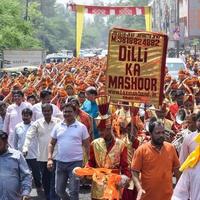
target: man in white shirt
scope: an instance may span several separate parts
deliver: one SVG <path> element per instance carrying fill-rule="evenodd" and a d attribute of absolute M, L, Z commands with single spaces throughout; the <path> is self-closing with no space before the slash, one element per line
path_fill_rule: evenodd
<path fill-rule="evenodd" d="M 39 149 L 38 156 L 37 160 L 39 161 L 40 168 L 42 176 L 42 184 L 45 192 L 46 200 L 55 200 L 59 199 L 55 192 L 55 170 L 50 171 L 47 169 L 48 153 L 48 143 L 50 142 L 51 136 L 51 132 L 55 125 L 61 121 L 60 119 L 52 117 L 53 110 L 53 106 L 50 104 L 42 104 L 42 112 L 44 117 L 37 120 L 32 124 L 27 133 L 24 146 L 23 145 L 23 150 L 24 154 L 29 151 L 31 140 L 35 137 L 37 137 L 38 145 Z M 56 151 L 52 157 L 54 159 L 55 159 Z"/>
<path fill-rule="evenodd" d="M 72 103 L 68 103 L 63 106 L 63 111 L 64 121 L 56 125 L 53 130 L 51 134 L 51 140 L 49 144 L 48 159 L 48 167 L 50 170 L 54 168 L 53 158 L 53 154 L 56 143 L 58 147 L 57 161 L 56 164 L 56 192 L 62 200 L 79 200 L 79 180 L 74 176 L 72 172 L 75 167 L 81 167 L 83 158 L 83 150 L 82 146 L 84 146 L 87 156 L 89 155 L 89 145 L 90 147 L 89 139 L 89 135 L 86 126 L 80 122 L 75 119 L 75 115 L 76 107 Z M 69 194 L 67 194 L 66 189 L 68 180 L 69 178 Z"/>
<path fill-rule="evenodd" d="M 22 122 L 22 118 L 21 114 L 23 109 L 25 108 L 29 108 L 32 109 L 32 105 L 30 103 L 23 101 L 24 97 L 24 96 L 23 92 L 19 90 L 16 90 L 12 92 L 14 103 L 8 106 L 4 122 L 3 131 L 7 133 L 8 133 L 8 142 L 11 147 L 13 147 L 14 137 L 14 131 L 15 127 L 18 123 Z"/>
<path fill-rule="evenodd" d="M 189 168 L 184 171 L 181 176 L 175 188 L 173 193 L 172 200 L 199 200 L 200 198 L 200 191 L 199 193 L 200 185 L 200 175 L 199 177 L 200 171 L 200 162 L 198 162 L 198 164 L 193 168 Z"/>
<path fill-rule="evenodd" d="M 200 150 L 199 152 L 200 146 L 200 135 L 198 135 L 193 139 L 196 144 L 196 146 L 195 150 L 191 152 L 187 159 L 183 164 L 180 169 L 180 171 L 184 171 L 183 172 L 175 188 L 173 193 L 172 200 L 199 200 L 200 198 L 200 191 L 199 193 L 200 185 L 200 175 L 199 177 L 200 171 Z"/>
<path fill-rule="evenodd" d="M 33 113 L 33 115 L 32 120 L 35 121 L 41 118 L 43 118 L 42 109 L 42 105 L 46 103 L 50 103 L 51 101 L 51 91 L 49 90 L 42 90 L 40 94 L 40 100 L 42 101 L 34 105 L 32 109 Z M 63 117 L 62 113 L 58 107 L 54 104 L 51 104 L 53 108 L 53 112 L 52 116 L 58 118 L 63 119 Z"/>
<path fill-rule="evenodd" d="M 26 109 L 22 110 L 22 116 L 23 122 L 17 124 L 15 128 L 15 129 L 14 148 L 22 152 L 22 150 L 25 140 L 27 132 L 31 125 L 32 112 L 33 111 L 28 108 L 24 108 Z M 31 171 L 33 176 L 36 188 L 39 190 L 41 189 L 41 176 L 39 168 L 39 164 L 36 159 L 37 158 L 38 148 L 36 137 L 31 140 L 31 142 L 30 147 L 27 155 L 26 156 L 26 160 Z"/>
<path fill-rule="evenodd" d="M 184 138 L 180 153 L 179 158 L 181 164 L 185 161 L 189 154 L 195 149 L 197 145 L 195 141 L 193 139 L 199 134 L 200 130 L 200 112 L 198 112 L 196 116 L 196 126 L 197 130 L 189 134 Z"/>

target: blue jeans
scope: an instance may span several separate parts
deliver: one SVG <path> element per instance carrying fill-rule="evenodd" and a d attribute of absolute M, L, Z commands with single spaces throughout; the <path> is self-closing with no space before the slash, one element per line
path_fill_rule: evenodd
<path fill-rule="evenodd" d="M 39 162 L 40 166 L 40 168 L 42 176 L 42 184 L 44 189 L 46 200 L 58 200 L 60 199 L 56 193 L 55 190 L 55 164 L 56 164 L 54 160 L 54 167 L 53 171 L 49 171 L 47 168 L 47 162 Z"/>
<path fill-rule="evenodd" d="M 79 191 L 80 181 L 72 172 L 72 170 L 76 167 L 82 167 L 82 161 L 67 162 L 63 162 L 57 161 L 56 168 L 56 192 L 61 199 L 64 200 L 78 200 L 79 198 Z M 66 191 L 68 179 L 69 179 L 69 195 Z"/>

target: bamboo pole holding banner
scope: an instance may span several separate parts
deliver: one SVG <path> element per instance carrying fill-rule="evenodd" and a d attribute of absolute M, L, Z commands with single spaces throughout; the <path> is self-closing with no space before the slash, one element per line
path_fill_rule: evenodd
<path fill-rule="evenodd" d="M 146 31 L 152 31 L 152 8 L 150 7 L 145 7 L 145 19 Z"/>
<path fill-rule="evenodd" d="M 76 5 L 76 57 L 79 57 L 81 47 L 82 35 L 83 29 L 84 15 L 84 11 L 85 9 L 83 5 Z"/>

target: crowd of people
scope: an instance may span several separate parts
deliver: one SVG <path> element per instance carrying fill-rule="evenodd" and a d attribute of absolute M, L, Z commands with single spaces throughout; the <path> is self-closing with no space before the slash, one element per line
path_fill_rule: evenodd
<path fill-rule="evenodd" d="M 199 174 L 200 142 L 199 136 L 200 126 L 200 81 L 199 77 L 200 71 L 198 62 L 187 64 L 188 68 L 179 71 L 178 81 L 172 78 L 166 67 L 163 104 L 158 108 L 153 105 L 142 102 L 136 106 L 128 102 L 113 102 L 106 94 L 105 80 L 106 64 L 106 58 L 101 59 L 96 58 L 74 58 L 67 62 L 57 64 L 53 63 L 40 66 L 37 71 L 29 72 L 14 77 L 5 73 L 0 82 L 0 181 L 0 200 L 10 200 L 29 199 L 33 181 L 38 193 L 44 193 L 45 200 L 79 200 L 80 182 L 85 185 L 84 179 L 88 179 L 87 184 L 91 185 L 91 199 L 113 199 L 109 195 L 113 196 L 114 189 L 119 198 L 123 200 L 162 200 L 193 200 L 200 199 L 200 178 Z M 93 176 L 78 175 L 77 171 L 81 169 L 88 169 L 88 173 L 92 172 Z M 115 182 L 111 184 L 110 177 L 117 177 Z M 109 194 L 105 192 L 108 188 L 112 188 Z M 110 170 L 105 172 L 106 168 Z"/>

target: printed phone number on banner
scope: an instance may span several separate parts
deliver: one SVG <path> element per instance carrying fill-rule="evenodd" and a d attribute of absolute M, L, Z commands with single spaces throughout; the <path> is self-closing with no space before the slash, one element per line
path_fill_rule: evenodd
<path fill-rule="evenodd" d="M 139 38 L 139 36 L 137 37 L 128 37 L 128 35 L 124 34 L 112 34 L 111 39 L 112 42 L 115 42 L 127 44 L 131 44 L 140 46 L 144 46 L 159 47 L 160 45 L 160 39 L 152 39 L 154 38 L 149 39 L 143 38 Z"/>

